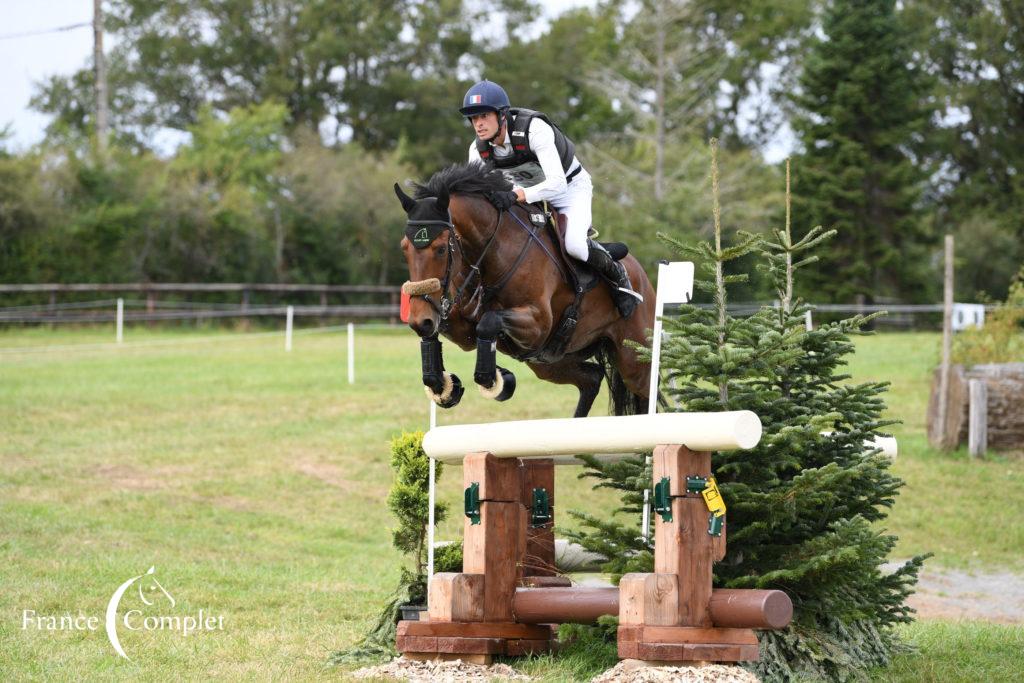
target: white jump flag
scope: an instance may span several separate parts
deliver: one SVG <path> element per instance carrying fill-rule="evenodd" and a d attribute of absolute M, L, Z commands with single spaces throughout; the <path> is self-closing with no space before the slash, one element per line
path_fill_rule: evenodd
<path fill-rule="evenodd" d="M 694 278 L 694 264 L 690 262 L 660 262 L 658 271 L 655 310 L 656 315 L 652 335 L 652 353 L 648 407 L 648 414 L 656 414 L 660 369 L 660 362 L 664 308 L 665 304 L 689 303 L 692 299 Z M 650 489 L 646 488 L 644 494 L 644 502 L 642 520 L 642 537 L 646 540 L 648 535 L 649 517 L 649 501 Z"/>

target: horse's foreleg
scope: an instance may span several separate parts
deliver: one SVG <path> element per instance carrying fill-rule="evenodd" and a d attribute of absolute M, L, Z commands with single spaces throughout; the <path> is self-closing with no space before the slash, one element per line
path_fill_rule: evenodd
<path fill-rule="evenodd" d="M 436 337 L 421 338 L 421 351 L 422 377 L 425 391 L 428 397 L 443 408 L 451 408 L 459 403 L 464 393 L 464 388 L 458 376 L 444 370 L 441 341 Z"/>
<path fill-rule="evenodd" d="M 500 401 L 508 400 L 514 393 L 516 386 L 515 376 L 509 371 L 496 365 L 497 339 L 503 328 L 503 317 L 501 312 L 489 311 L 482 316 L 476 328 L 477 340 L 477 356 L 474 377 L 482 396 Z"/>

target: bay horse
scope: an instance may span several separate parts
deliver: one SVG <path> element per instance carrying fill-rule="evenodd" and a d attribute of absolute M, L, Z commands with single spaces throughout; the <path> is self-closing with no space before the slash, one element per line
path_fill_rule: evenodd
<path fill-rule="evenodd" d="M 642 266 L 631 254 L 621 260 L 634 288 L 644 299 L 627 320 L 621 317 L 604 283 L 584 293 L 559 257 L 560 247 L 546 229 L 534 227 L 529 210 L 522 205 L 498 211 L 487 198 L 488 193 L 513 187 L 499 171 L 475 163 L 449 166 L 415 187 L 415 198 L 408 196 L 396 182 L 394 189 L 408 217 L 401 245 L 411 276 L 402 288 L 410 297 L 409 325 L 421 338 L 423 381 L 428 395 L 443 408 L 455 407 L 464 391 L 458 377 L 444 370 L 439 333 L 467 351 L 478 350 L 474 379 L 483 395 L 503 402 L 516 390 L 514 374 L 496 365 L 496 350 L 522 361 L 543 381 L 575 386 L 580 391 L 574 417 L 587 416 L 599 391 L 602 379 L 608 378 L 611 408 L 615 415 L 638 413 L 646 408 L 651 364 L 639 360 L 635 350 L 623 342 L 630 340 L 644 346 L 654 322 L 655 292 Z"/>

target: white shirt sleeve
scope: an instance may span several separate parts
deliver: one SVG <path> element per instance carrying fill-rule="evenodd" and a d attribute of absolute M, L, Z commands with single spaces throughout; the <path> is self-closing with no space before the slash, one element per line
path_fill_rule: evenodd
<path fill-rule="evenodd" d="M 565 191 L 567 186 L 565 175 L 555 143 L 554 129 L 539 118 L 535 118 L 530 122 L 529 133 L 529 140 L 531 149 L 536 155 L 540 166 L 544 173 L 545 181 L 524 189 L 525 200 L 530 203 L 552 199 Z"/>
<path fill-rule="evenodd" d="M 469 163 L 476 162 L 482 162 L 482 160 L 477 149 L 476 143 L 475 139 L 471 144 L 469 148 L 468 161 Z"/>

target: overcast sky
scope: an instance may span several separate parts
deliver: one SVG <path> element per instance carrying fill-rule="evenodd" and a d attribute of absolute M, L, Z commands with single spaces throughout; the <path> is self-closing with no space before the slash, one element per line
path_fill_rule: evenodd
<path fill-rule="evenodd" d="M 22 37 L 8 37 L 17 34 L 56 28 L 91 21 L 93 0 L 0 0 L 0 116 L 0 129 L 9 124 L 13 127 L 13 147 L 22 149 L 41 140 L 49 118 L 28 109 L 29 101 L 34 91 L 33 84 L 53 74 L 70 74 L 87 63 L 92 51 L 92 32 L 89 26 L 67 31 Z M 545 0 L 545 16 L 553 16 L 570 7 L 593 5 L 593 0 Z"/>

